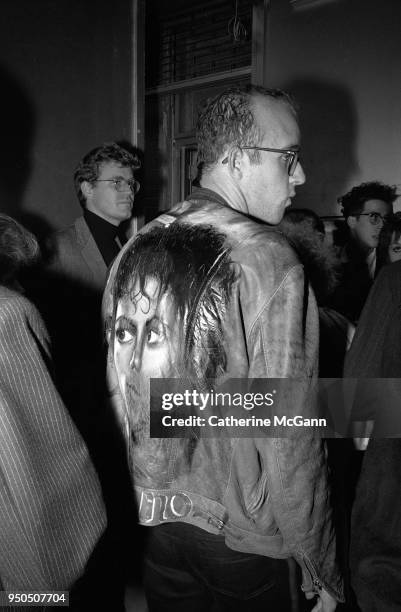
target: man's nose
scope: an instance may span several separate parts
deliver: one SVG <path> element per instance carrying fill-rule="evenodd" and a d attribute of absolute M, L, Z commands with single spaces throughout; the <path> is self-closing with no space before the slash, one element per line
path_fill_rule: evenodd
<path fill-rule="evenodd" d="M 291 177 L 290 178 L 295 185 L 301 185 L 305 183 L 306 179 L 306 178 L 302 165 L 300 161 L 298 161 L 297 165 L 294 172 L 293 176 Z"/>
<path fill-rule="evenodd" d="M 124 193 L 129 194 L 134 200 L 135 193 L 134 189 L 132 187 L 129 183 L 124 183 Z"/>

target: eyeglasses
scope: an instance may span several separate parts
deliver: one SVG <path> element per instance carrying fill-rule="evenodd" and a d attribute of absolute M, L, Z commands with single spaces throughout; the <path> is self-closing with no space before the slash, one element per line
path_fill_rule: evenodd
<path fill-rule="evenodd" d="M 299 160 L 300 149 L 282 149 L 272 148 L 253 146 L 244 146 L 239 148 L 243 150 L 260 150 L 269 152 L 280 153 L 286 155 L 285 160 L 287 164 L 287 170 L 289 176 L 293 176 Z M 228 156 L 222 160 L 223 165 L 228 163 Z"/>
<path fill-rule="evenodd" d="M 120 178 L 101 179 L 97 179 L 96 182 L 109 182 L 113 183 L 115 190 L 120 193 L 126 191 L 128 187 L 134 194 L 137 194 L 140 189 L 140 184 L 137 180 L 133 179 L 126 179 L 119 177 Z"/>
<path fill-rule="evenodd" d="M 370 219 L 369 220 L 372 225 L 376 226 L 381 222 L 384 224 L 388 222 L 390 219 L 390 215 L 384 215 L 384 216 L 377 212 L 370 212 L 368 213 L 359 213 L 358 215 L 354 215 L 358 217 L 362 216 L 366 216 Z"/>

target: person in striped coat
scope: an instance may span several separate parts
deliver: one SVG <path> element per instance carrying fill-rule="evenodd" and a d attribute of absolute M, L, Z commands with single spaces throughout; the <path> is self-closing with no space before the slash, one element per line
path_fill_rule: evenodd
<path fill-rule="evenodd" d="M 48 335 L 40 315 L 34 305 L 19 291 L 18 276 L 22 268 L 36 260 L 38 248 L 35 238 L 14 220 L 0 214 L 0 590 L 46 591 L 69 590 L 84 575 L 86 567 L 106 528 L 106 515 L 99 481 L 85 444 L 69 415 L 53 382 Z"/>

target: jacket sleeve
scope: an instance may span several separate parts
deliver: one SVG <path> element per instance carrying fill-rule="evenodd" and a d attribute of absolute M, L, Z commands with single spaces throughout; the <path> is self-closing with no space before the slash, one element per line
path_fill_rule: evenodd
<path fill-rule="evenodd" d="M 258 438 L 254 440 L 263 470 L 266 471 L 271 508 L 287 549 L 303 568 L 303 590 L 319 590 L 322 586 L 338 600 L 343 601 L 342 581 L 336 560 L 336 547 L 329 496 L 325 450 L 322 440 L 314 433 L 313 428 L 299 427 L 286 427 L 286 437 Z M 282 415 L 301 415 L 305 417 L 317 416 L 314 412 L 314 386 L 316 382 L 318 350 L 318 313 L 314 296 L 304 276 L 302 266 L 297 264 L 290 268 L 285 277 L 269 296 L 253 324 L 247 344 L 250 348 L 250 377 L 290 379 L 287 392 L 279 398 L 283 404 L 276 407 Z"/>
<path fill-rule="evenodd" d="M 351 427 L 355 422 L 371 421 L 374 425 L 373 437 L 384 438 L 398 437 L 401 433 L 401 416 L 399 407 L 401 368 L 401 320 L 400 316 L 401 294 L 400 289 L 401 267 L 398 262 L 382 269 L 374 284 L 359 321 L 353 341 L 345 362 L 344 383 L 347 393 L 347 406 L 350 416 Z"/>
<path fill-rule="evenodd" d="M 4 588 L 26 590 L 67 590 L 83 572 L 90 555 L 105 527 L 105 513 L 98 480 L 84 443 L 66 411 L 49 373 L 49 357 L 44 326 L 36 309 L 23 296 L 0 298 L 0 575 Z"/>
<path fill-rule="evenodd" d="M 394 273 L 391 266 L 385 266 L 380 272 L 373 286 L 361 315 L 350 349 L 347 354 L 344 372 L 345 377 L 382 377 L 382 360 L 388 346 L 386 333 L 389 328 L 393 329 L 398 318 L 397 313 L 400 299 L 396 300 L 392 290 L 392 277 Z M 401 366 L 394 376 L 401 376 Z M 396 338 L 397 345 L 400 338 Z"/>

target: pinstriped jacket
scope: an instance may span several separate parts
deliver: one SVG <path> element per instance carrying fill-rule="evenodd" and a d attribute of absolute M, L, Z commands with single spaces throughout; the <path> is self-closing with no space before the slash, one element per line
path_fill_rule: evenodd
<path fill-rule="evenodd" d="M 47 333 L 35 307 L 24 297 L 0 285 L 0 585 L 6 590 L 67 590 L 82 573 L 87 561 L 106 524 L 105 513 L 98 480 L 84 443 L 72 422 L 54 386 L 49 370 L 49 351 Z"/>

